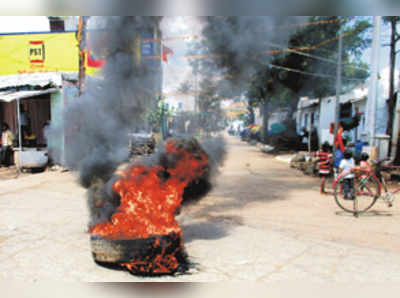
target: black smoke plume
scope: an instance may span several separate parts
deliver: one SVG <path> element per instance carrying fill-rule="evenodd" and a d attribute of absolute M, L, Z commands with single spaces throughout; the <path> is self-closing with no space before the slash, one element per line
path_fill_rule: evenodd
<path fill-rule="evenodd" d="M 90 20 L 95 24 L 95 30 L 90 31 L 89 42 L 94 52 L 98 55 L 102 54 L 106 56 L 106 64 L 100 76 L 86 77 L 84 93 L 67 106 L 63 118 L 64 127 L 51 127 L 49 131 L 50 136 L 60 134 L 64 129 L 65 133 L 65 156 L 58 160 L 79 174 L 79 181 L 82 186 L 89 189 L 88 194 L 88 206 L 90 214 L 89 228 L 108 220 L 116 211 L 120 204 L 120 197 L 111 189 L 118 176 L 117 167 L 129 163 L 128 143 L 130 138 L 129 134 L 143 129 L 148 130 L 146 118 L 146 113 L 154 102 L 157 89 L 157 82 L 160 82 L 160 69 L 149 68 L 143 57 L 139 58 L 138 51 L 140 44 L 138 38 L 141 34 L 159 30 L 160 17 L 98 17 Z M 205 175 L 196 181 L 190 183 L 184 193 L 184 203 L 195 201 L 204 196 L 211 188 L 213 178 L 217 172 L 217 168 L 222 164 L 225 154 L 225 144 L 221 138 L 208 138 L 201 141 L 202 147 L 198 145 L 196 140 L 190 138 L 182 143 L 199 150 L 204 150 L 209 157 L 210 163 L 209 168 Z M 135 163 L 147 165 L 161 165 L 166 169 L 174 166 L 161 144 L 154 155 L 135 160 Z"/>
<path fill-rule="evenodd" d="M 89 44 L 97 46 L 92 50 L 97 54 L 102 53 L 106 56 L 106 63 L 101 74 L 93 78 L 87 76 L 83 95 L 67 106 L 63 118 L 64 127 L 51 127 L 49 131 L 50 136 L 55 136 L 65 130 L 65 156 L 59 161 L 71 169 L 79 171 L 79 180 L 82 186 L 88 188 L 98 180 L 108 181 L 119 164 L 128 160 L 128 153 L 129 134 L 137 131 L 146 128 L 145 114 L 156 96 L 157 90 L 157 83 L 160 79 L 160 70 L 149 69 L 139 58 L 140 35 L 144 32 L 158 31 L 160 18 L 156 17 L 135 17 L 104 17 L 91 19 L 89 24 L 94 24 L 95 29 L 89 32 Z"/>

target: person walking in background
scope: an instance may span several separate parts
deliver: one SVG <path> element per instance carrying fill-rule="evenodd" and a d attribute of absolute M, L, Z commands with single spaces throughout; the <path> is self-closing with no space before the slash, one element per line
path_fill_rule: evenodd
<path fill-rule="evenodd" d="M 340 163 L 339 167 L 340 171 L 340 173 L 344 173 L 349 172 L 343 178 L 343 185 L 344 199 L 347 200 L 353 200 L 354 198 L 354 173 L 350 172 L 355 166 L 355 161 L 354 163 L 353 155 L 351 151 L 347 149 L 344 153 L 344 157 Z"/>
<path fill-rule="evenodd" d="M 1 145 L 0 154 L 0 160 L 1 166 L 5 166 L 7 167 L 11 165 L 11 159 L 14 136 L 10 129 L 9 128 L 8 124 L 4 122 L 2 125 Z"/>
<path fill-rule="evenodd" d="M 337 133 L 334 138 L 334 144 L 336 148 L 339 148 L 342 153 L 344 153 L 346 149 L 345 146 L 345 144 L 343 140 L 343 127 L 340 125 L 339 125 Z"/>
<path fill-rule="evenodd" d="M 325 190 L 325 188 L 326 178 L 330 175 L 331 171 L 332 156 L 331 151 L 331 147 L 328 142 L 325 142 L 321 147 L 321 149 L 317 154 L 319 173 L 321 180 L 320 193 L 323 194 L 328 194 Z"/>

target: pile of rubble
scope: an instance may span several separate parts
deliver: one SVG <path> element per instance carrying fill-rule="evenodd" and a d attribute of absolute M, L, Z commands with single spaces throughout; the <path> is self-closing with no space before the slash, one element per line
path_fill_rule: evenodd
<path fill-rule="evenodd" d="M 313 155 L 306 152 L 300 152 L 297 154 L 291 159 L 290 164 L 291 168 L 294 168 L 302 171 L 305 175 L 314 176 L 318 176 L 318 162 L 317 164 L 318 159 L 314 156 Z"/>

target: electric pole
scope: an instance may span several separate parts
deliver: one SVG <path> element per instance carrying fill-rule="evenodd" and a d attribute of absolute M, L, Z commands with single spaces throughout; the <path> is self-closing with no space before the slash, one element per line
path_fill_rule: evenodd
<path fill-rule="evenodd" d="M 371 79 L 368 97 L 369 119 L 370 129 L 369 136 L 369 140 L 370 146 L 375 146 L 375 135 L 376 121 L 377 99 L 377 86 L 379 63 L 380 34 L 381 16 L 374 16 L 374 20 L 373 41 L 372 45 L 371 66 Z"/>
<path fill-rule="evenodd" d="M 84 88 L 85 72 L 86 48 L 86 29 L 87 25 L 88 17 L 82 16 L 79 17 L 78 32 L 79 54 L 79 72 L 78 91 L 78 95 L 81 96 L 83 92 Z"/>
<path fill-rule="evenodd" d="M 340 93 L 341 95 L 342 83 L 341 78 L 342 70 L 342 54 L 343 44 L 342 29 L 340 29 L 339 32 L 339 39 L 338 52 L 337 71 L 336 88 L 335 109 L 334 135 L 335 137 L 338 131 L 339 121 Z M 334 148 L 336 152 L 336 145 L 334 145 Z"/>

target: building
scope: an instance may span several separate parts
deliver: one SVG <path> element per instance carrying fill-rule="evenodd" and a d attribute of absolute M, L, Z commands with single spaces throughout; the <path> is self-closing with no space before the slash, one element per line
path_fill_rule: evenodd
<path fill-rule="evenodd" d="M 336 96 L 331 96 L 319 99 L 311 99 L 304 97 L 299 100 L 296 116 L 297 133 L 301 135 L 304 128 L 307 131 L 312 128 L 317 130 L 320 143 L 326 142 L 333 143 L 334 136 L 331 132 L 331 126 L 335 119 L 335 108 Z M 347 93 L 340 96 L 339 109 L 339 121 L 350 121 L 357 113 L 361 113 L 358 127 L 349 131 L 344 131 L 344 136 L 352 142 L 359 140 L 368 142 L 368 113 L 367 109 L 368 89 L 365 85 L 361 85 Z M 385 133 L 387 118 L 386 106 L 382 97 L 378 99 L 378 105 L 376 115 L 377 118 L 376 133 L 379 134 Z"/>
<path fill-rule="evenodd" d="M 0 44 L 1 57 L 5 57 L 0 72 L 0 120 L 8 123 L 14 134 L 20 136 L 18 123 L 18 107 L 21 107 L 30 114 L 30 130 L 36 137 L 35 146 L 45 148 L 47 142 L 51 143 L 56 152 L 52 152 L 60 160 L 64 150 L 65 137 L 61 135 L 57 139 L 46 140 L 43 129 L 48 122 L 56 125 L 61 123 L 64 108 L 71 102 L 78 98 L 78 76 L 79 54 L 77 46 L 76 32 L 78 23 L 78 17 L 49 17 L 47 25 L 39 32 L 1 33 Z M 136 37 L 134 46 L 135 56 L 135 61 L 141 69 L 146 71 L 154 78 L 148 86 L 143 86 L 143 95 L 150 98 L 149 107 L 156 102 L 156 95 L 162 93 L 161 44 L 161 33 L 156 18 L 153 23 L 142 30 L 141 35 Z M 87 49 L 86 61 L 87 71 L 99 69 L 105 64 L 97 63 L 90 65 L 90 61 L 99 62 L 104 57 L 96 57 L 93 52 Z M 94 30 L 99 22 L 88 23 L 89 30 Z"/>

